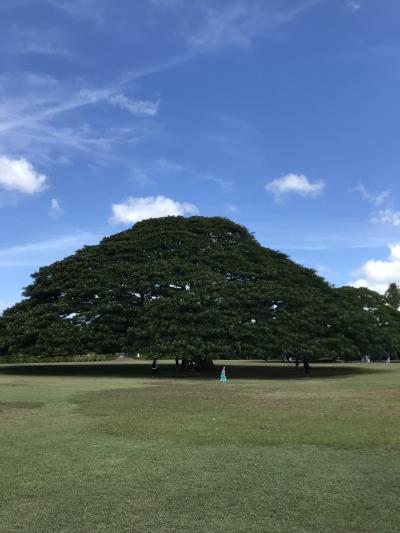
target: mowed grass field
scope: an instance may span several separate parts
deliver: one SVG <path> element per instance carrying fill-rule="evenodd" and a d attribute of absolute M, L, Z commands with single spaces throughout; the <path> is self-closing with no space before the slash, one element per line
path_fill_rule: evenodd
<path fill-rule="evenodd" d="M 302 371 L 276 364 L 235 362 L 227 365 L 228 384 L 220 385 L 217 374 L 206 377 L 174 371 L 173 365 L 162 364 L 158 378 L 150 377 L 150 364 L 117 363 L 87 364 L 0 366 L 0 532 L 236 532 L 379 533 L 400 531 L 400 364 L 344 364 L 313 366 L 313 378 L 303 378 Z"/>

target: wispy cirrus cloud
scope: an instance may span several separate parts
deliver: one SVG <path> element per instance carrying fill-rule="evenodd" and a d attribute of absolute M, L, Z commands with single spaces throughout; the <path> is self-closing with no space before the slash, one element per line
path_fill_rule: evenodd
<path fill-rule="evenodd" d="M 213 183 L 219 187 L 222 192 L 229 193 L 233 192 L 235 188 L 235 184 L 232 180 L 228 180 L 214 175 L 215 174 L 206 174 L 203 176 L 201 176 L 201 180 L 204 181 Z"/>
<path fill-rule="evenodd" d="M 354 0 L 347 0 L 346 3 L 346 8 L 354 12 L 356 12 L 360 10 L 361 8 L 361 2 Z"/>
<path fill-rule="evenodd" d="M 8 54 L 15 55 L 23 55 L 34 54 L 60 57 L 82 63 L 82 59 L 69 50 L 66 44 L 63 40 L 60 32 L 54 29 L 40 30 L 31 28 L 13 27 L 10 31 L 5 42 L 1 45 L 1 49 Z"/>
<path fill-rule="evenodd" d="M 245 48 L 249 48 L 255 38 L 275 32 L 283 25 L 292 21 L 303 12 L 320 3 L 322 0 L 304 0 L 290 5 L 285 2 L 276 7 L 271 6 L 257 0 L 238 0 L 229 2 L 205 2 L 197 5 L 200 7 L 196 25 L 192 26 L 186 34 L 187 42 L 193 47 L 205 51 L 233 45 Z"/>
<path fill-rule="evenodd" d="M 94 23 L 99 27 L 103 26 L 105 18 L 105 3 L 100 0 L 47 0 L 48 5 L 75 19 Z"/>
<path fill-rule="evenodd" d="M 363 199 L 371 203 L 376 206 L 382 205 L 390 196 L 390 191 L 386 190 L 382 191 L 378 193 L 372 193 L 366 189 L 366 187 L 360 183 L 356 186 L 352 190 L 359 193 Z"/>
<path fill-rule="evenodd" d="M 157 168 L 163 172 L 180 172 L 186 169 L 185 165 L 172 161 L 166 158 L 159 158 L 156 162 L 156 164 Z"/>
<path fill-rule="evenodd" d="M 27 73 L 0 75 L 0 153 L 9 154 L 19 154 L 38 159 L 44 159 L 62 155 L 66 156 L 65 152 L 75 151 L 90 154 L 97 152 L 99 160 L 104 158 L 111 148 L 121 143 L 130 142 L 140 137 L 140 129 L 130 121 L 123 126 L 119 120 L 117 127 L 110 126 L 108 121 L 104 120 L 104 127 L 101 123 L 102 114 L 98 114 L 99 119 L 94 127 L 91 123 L 92 115 L 86 112 L 96 106 L 110 106 L 139 118 L 155 118 L 158 112 L 159 100 L 155 101 L 132 98 L 123 93 L 119 85 L 102 88 L 88 87 L 78 78 L 61 82 L 52 76 Z"/>
<path fill-rule="evenodd" d="M 65 234 L 52 238 L 0 249 L 0 267 L 26 266 L 35 267 L 60 259 L 74 252 L 78 249 L 85 245 L 94 244 L 99 241 L 100 236 L 87 232 L 77 232 L 72 234 Z"/>
<path fill-rule="evenodd" d="M 277 4 L 263 2 L 259 0 L 235 0 L 225 1 L 205 0 L 201 2 L 185 2 L 181 0 L 147 0 L 155 9 L 172 10 L 179 15 L 180 24 L 178 31 L 194 54 L 202 54 L 230 46 L 249 48 L 257 37 L 264 36 L 275 32 L 283 25 L 292 21 L 303 12 L 322 2 L 324 0 L 301 0 L 289 2 L 283 1 Z"/>
<path fill-rule="evenodd" d="M 127 110 L 132 114 L 138 116 L 142 115 L 153 116 L 157 115 L 160 102 L 159 100 L 155 101 L 145 100 L 134 100 L 127 97 L 123 94 L 118 93 L 112 95 L 107 98 L 107 101 L 111 104 L 121 108 L 122 109 Z"/>

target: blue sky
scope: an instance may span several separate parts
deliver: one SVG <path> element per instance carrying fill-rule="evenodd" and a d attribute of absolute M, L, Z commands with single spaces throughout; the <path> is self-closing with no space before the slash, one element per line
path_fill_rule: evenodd
<path fill-rule="evenodd" d="M 353 284 L 383 291 L 389 282 L 400 282 L 400 149 L 399 142 L 400 106 L 400 3 L 394 0 L 172 0 L 0 0 L 0 310 L 18 300 L 33 271 L 105 236 L 125 229 L 140 219 L 171 214 L 225 216 L 248 227 L 263 245 L 284 251 L 301 264 L 313 267 L 334 285 Z"/>

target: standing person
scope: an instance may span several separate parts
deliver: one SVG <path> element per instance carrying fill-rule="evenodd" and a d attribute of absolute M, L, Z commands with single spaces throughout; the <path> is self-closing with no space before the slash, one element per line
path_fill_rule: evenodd
<path fill-rule="evenodd" d="M 310 372 L 311 368 L 307 357 L 305 355 L 303 358 L 303 362 L 304 372 L 306 377 L 311 377 L 310 374 Z"/>
<path fill-rule="evenodd" d="M 154 356 L 151 367 L 153 376 L 157 376 L 158 374 L 158 367 L 157 358 L 155 357 Z"/>
<path fill-rule="evenodd" d="M 221 371 L 220 378 L 220 382 L 224 384 L 225 384 L 227 380 L 226 376 L 225 367 L 224 365 Z"/>
<path fill-rule="evenodd" d="M 179 358 L 177 355 L 175 359 L 176 369 L 180 368 L 179 367 Z"/>

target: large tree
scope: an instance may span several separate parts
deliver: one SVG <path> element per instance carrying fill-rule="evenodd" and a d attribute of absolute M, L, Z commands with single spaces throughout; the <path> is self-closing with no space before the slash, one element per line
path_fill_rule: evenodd
<path fill-rule="evenodd" d="M 287 354 L 336 357 L 351 357 L 368 351 L 377 338 L 382 339 L 383 353 L 397 350 L 397 331 L 400 315 L 395 311 L 386 319 L 389 309 L 378 294 L 372 293 L 374 311 L 367 314 L 358 295 L 365 294 L 359 289 L 334 289 L 313 271 L 296 264 L 284 254 L 261 246 L 245 228 L 223 218 L 184 217 L 168 217 L 143 221 L 128 230 L 104 239 L 99 245 L 85 247 L 66 259 L 40 269 L 33 276 L 33 283 L 24 290 L 24 301 L 5 311 L 0 320 L 0 351 L 5 354 L 64 355 L 89 352 L 106 353 L 122 351 L 140 352 L 149 356 L 171 357 L 177 355 L 209 360 L 218 357 L 242 358 L 249 357 L 262 358 Z M 384 329 L 377 327 L 377 317 L 381 320 Z"/>

